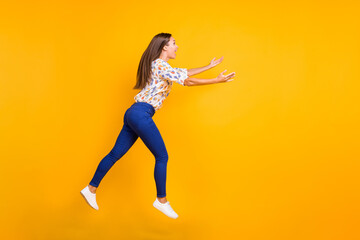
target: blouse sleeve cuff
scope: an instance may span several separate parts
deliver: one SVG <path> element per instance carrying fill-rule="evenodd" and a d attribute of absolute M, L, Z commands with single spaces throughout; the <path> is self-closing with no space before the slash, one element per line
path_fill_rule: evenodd
<path fill-rule="evenodd" d="M 185 86 L 185 79 L 187 79 L 189 77 L 188 74 L 187 68 L 177 68 L 177 69 L 180 73 L 181 74 L 181 78 L 179 80 L 181 81 L 178 81 L 182 84 L 181 85 Z"/>

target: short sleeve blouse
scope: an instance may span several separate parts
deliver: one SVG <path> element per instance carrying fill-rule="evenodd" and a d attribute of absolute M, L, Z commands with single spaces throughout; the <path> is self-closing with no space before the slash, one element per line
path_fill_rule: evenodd
<path fill-rule="evenodd" d="M 145 86 L 134 98 L 136 102 L 146 102 L 150 104 L 157 110 L 161 108 L 163 102 L 170 92 L 173 84 L 175 82 L 185 87 L 185 81 L 188 77 L 188 72 L 186 68 L 171 67 L 167 61 L 157 58 L 152 62 L 151 67 L 151 79 Z"/>
<path fill-rule="evenodd" d="M 170 66 L 170 64 L 163 60 L 161 61 L 159 61 L 155 69 L 159 78 L 164 78 L 162 79 L 167 80 L 175 82 L 184 86 L 185 86 L 184 82 L 187 77 L 188 79 L 187 70 L 186 68 L 180 68 L 174 67 L 174 68 Z"/>

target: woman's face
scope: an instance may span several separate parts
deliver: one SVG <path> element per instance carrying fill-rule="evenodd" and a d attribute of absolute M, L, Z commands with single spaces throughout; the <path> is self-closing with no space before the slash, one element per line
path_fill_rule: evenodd
<path fill-rule="evenodd" d="M 164 46 L 164 50 L 167 54 L 168 58 L 173 59 L 175 59 L 176 55 L 175 51 L 176 52 L 178 48 L 178 47 L 175 42 L 175 40 L 171 35 L 169 42 Z"/>

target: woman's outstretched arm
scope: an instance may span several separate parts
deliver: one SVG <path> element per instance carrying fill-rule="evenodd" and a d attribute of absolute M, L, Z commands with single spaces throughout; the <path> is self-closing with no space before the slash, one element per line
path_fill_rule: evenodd
<path fill-rule="evenodd" d="M 184 82 L 184 86 L 193 86 L 210 84 L 226 82 L 234 81 L 231 78 L 235 77 L 235 72 L 233 72 L 227 75 L 223 75 L 223 74 L 226 70 L 223 71 L 223 72 L 218 75 L 218 77 L 210 79 L 206 79 L 192 78 L 188 77 Z"/>
<path fill-rule="evenodd" d="M 211 68 L 210 67 L 208 64 L 207 66 L 196 68 L 187 69 L 188 73 L 188 74 L 186 75 L 191 76 L 198 74 L 207 70 Z"/>
<path fill-rule="evenodd" d="M 207 65 L 203 67 L 188 69 L 187 68 L 188 74 L 188 76 L 192 76 L 200 73 L 210 69 L 214 67 L 218 64 L 222 62 L 223 58 L 224 57 L 219 58 L 221 59 L 215 60 L 215 58 L 212 59 L 209 65 Z"/>

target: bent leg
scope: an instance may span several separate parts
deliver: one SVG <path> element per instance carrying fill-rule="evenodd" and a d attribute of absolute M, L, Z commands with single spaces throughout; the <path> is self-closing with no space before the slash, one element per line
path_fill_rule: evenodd
<path fill-rule="evenodd" d="M 115 144 L 113 148 L 102 160 L 99 164 L 93 177 L 91 181 L 90 180 L 90 185 L 97 187 L 98 187 L 101 181 L 105 175 L 114 164 L 118 160 L 128 151 L 135 142 L 137 140 L 138 136 L 125 122 L 122 129 L 120 132 Z"/>
<path fill-rule="evenodd" d="M 166 178 L 167 170 L 168 154 L 162 137 L 155 123 L 151 117 L 139 118 L 133 118 L 129 117 L 128 122 L 129 126 L 134 130 L 154 156 L 156 161 L 155 163 L 154 176 L 155 181 L 157 190 L 157 197 L 166 197 Z"/>

